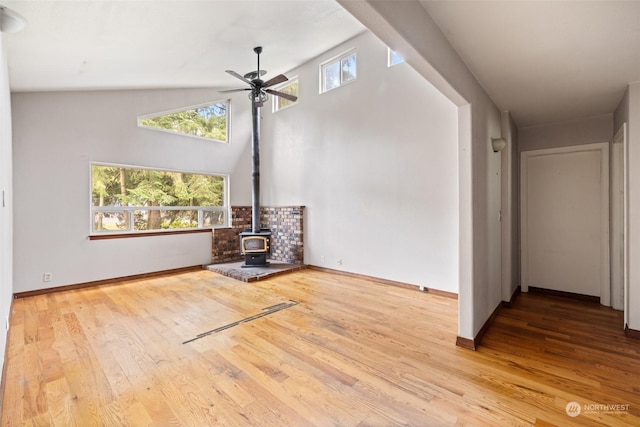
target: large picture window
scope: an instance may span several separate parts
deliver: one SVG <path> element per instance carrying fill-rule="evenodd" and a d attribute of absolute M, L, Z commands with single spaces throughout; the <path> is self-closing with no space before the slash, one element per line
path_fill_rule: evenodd
<path fill-rule="evenodd" d="M 163 170 L 104 164 L 91 164 L 91 234 L 116 233 L 127 233 L 172 230 L 223 227 L 228 225 L 228 193 L 227 176 Z"/>
<path fill-rule="evenodd" d="M 229 100 L 207 104 L 204 104 L 166 112 L 146 115 L 138 117 L 138 125 L 147 128 L 183 134 L 196 137 L 210 139 L 221 142 L 228 142 L 229 138 Z"/>

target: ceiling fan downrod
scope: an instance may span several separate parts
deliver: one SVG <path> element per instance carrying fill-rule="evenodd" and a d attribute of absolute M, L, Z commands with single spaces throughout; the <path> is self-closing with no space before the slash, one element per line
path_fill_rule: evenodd
<path fill-rule="evenodd" d="M 260 73 L 260 55 L 262 52 L 262 47 L 260 46 L 258 46 L 253 49 L 254 51 L 257 55 L 257 78 L 259 78 L 261 74 Z"/>

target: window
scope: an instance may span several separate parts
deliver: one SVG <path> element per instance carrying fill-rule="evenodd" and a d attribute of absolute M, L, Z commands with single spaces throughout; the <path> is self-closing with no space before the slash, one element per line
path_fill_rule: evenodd
<path fill-rule="evenodd" d="M 183 109 L 148 115 L 138 117 L 138 125 L 147 128 L 178 133 L 196 137 L 210 139 L 221 142 L 228 142 L 229 124 L 228 116 L 229 108 L 229 100 L 219 102 L 187 107 Z"/>
<path fill-rule="evenodd" d="M 272 88 L 275 90 L 298 97 L 299 86 L 298 83 L 298 78 L 297 76 L 290 79 L 285 83 L 281 85 Z M 273 95 L 272 97 L 273 107 L 273 111 L 275 112 L 292 105 L 296 105 L 297 101 L 291 101 L 287 99 Z"/>
<path fill-rule="evenodd" d="M 396 52 L 388 48 L 388 65 L 389 67 L 403 62 L 405 61 L 403 57 Z"/>
<path fill-rule="evenodd" d="M 228 224 L 228 204 L 227 177 L 223 175 L 213 175 L 102 164 L 91 164 L 91 234 L 100 234 L 112 232 L 129 233 L 166 230 L 222 227 Z"/>
<path fill-rule="evenodd" d="M 321 65 L 321 93 L 326 92 L 345 84 L 356 79 L 357 73 L 356 51 L 349 51 Z"/>

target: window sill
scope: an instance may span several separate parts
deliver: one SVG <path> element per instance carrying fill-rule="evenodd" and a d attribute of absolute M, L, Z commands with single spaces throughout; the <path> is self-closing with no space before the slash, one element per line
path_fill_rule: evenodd
<path fill-rule="evenodd" d="M 176 235 L 181 234 L 204 233 L 211 233 L 213 228 L 204 228 L 202 229 L 189 229 L 185 230 L 165 231 L 142 232 L 134 233 L 112 233 L 96 235 L 89 235 L 89 240 L 102 240 L 115 239 L 126 238 L 149 237 L 153 236 Z"/>

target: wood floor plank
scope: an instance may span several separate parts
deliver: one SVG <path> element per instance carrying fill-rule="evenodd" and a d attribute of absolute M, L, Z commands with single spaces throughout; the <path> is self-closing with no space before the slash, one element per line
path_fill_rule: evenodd
<path fill-rule="evenodd" d="M 48 403 L 49 413 L 54 425 L 65 425 L 70 426 L 76 424 L 71 406 L 71 392 L 69 389 L 66 378 L 61 378 L 51 381 L 46 384 L 46 394 Z"/>
<path fill-rule="evenodd" d="M 500 310 L 477 352 L 456 347 L 457 300 L 389 285 L 310 269 L 248 284 L 204 270 L 24 298 L 14 301 L 11 315 L 2 406 L 2 426 L 90 426 L 184 426 L 285 426 L 397 426 L 504 426 L 627 426 L 640 425 L 640 343 L 623 335 L 621 313 L 595 304 L 533 294 L 521 294 L 510 308 Z M 292 301 L 299 304 L 247 322 L 234 323 L 263 312 L 265 308 Z M 567 416 L 566 405 L 575 400 L 583 410 L 576 418 Z M 629 405 L 621 414 L 606 410 L 606 404 Z M 231 327 L 183 344 L 203 333 L 231 323 Z"/>

